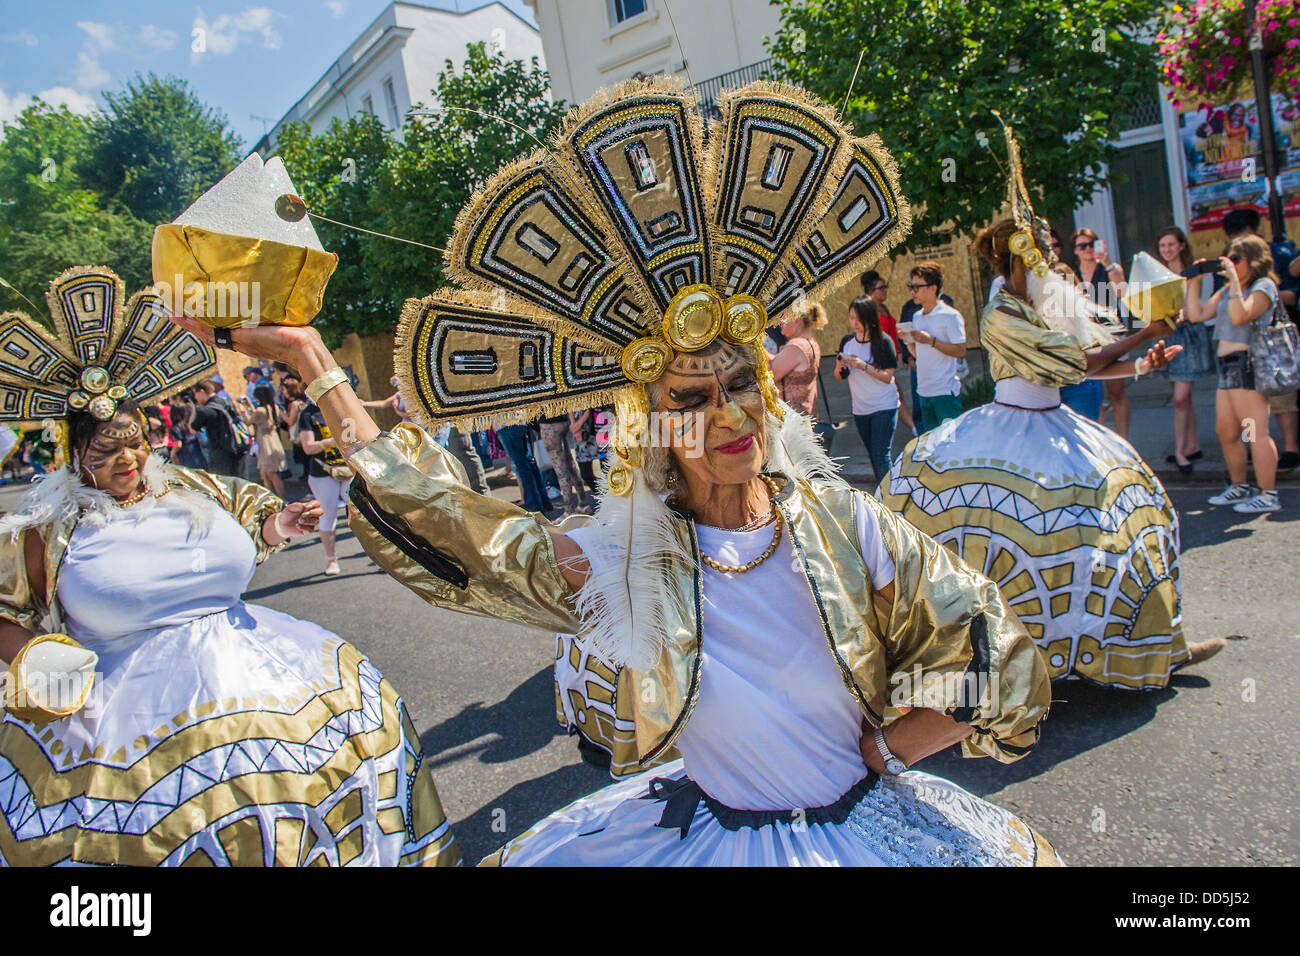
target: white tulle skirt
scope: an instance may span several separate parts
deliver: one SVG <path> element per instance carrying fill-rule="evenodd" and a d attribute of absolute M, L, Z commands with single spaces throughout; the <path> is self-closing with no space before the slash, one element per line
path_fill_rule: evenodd
<path fill-rule="evenodd" d="M 1008 866 L 1061 865 L 1051 846 L 1016 816 L 940 778 L 914 770 L 895 777 L 867 778 L 832 807 L 776 813 L 734 811 L 700 794 L 678 759 L 653 771 L 627 778 L 558 810 L 483 862 L 488 865 L 620 866 Z"/>

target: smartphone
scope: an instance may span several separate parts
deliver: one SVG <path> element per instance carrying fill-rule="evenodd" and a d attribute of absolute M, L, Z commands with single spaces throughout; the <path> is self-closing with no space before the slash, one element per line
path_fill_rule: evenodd
<path fill-rule="evenodd" d="M 1094 252 L 1097 257 L 1102 258 L 1106 257 L 1106 249 L 1104 240 L 1100 239 L 1096 239 L 1093 245 Z"/>
<path fill-rule="evenodd" d="M 1217 259 L 1209 259 L 1181 271 L 1180 275 L 1185 278 L 1193 278 L 1201 275 L 1217 273 L 1221 268 L 1221 262 Z"/>

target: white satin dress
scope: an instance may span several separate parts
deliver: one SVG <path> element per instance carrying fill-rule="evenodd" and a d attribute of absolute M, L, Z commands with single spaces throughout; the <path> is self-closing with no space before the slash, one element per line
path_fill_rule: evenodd
<path fill-rule="evenodd" d="M 71 536 L 57 592 L 69 635 L 99 656 L 96 684 L 86 708 L 71 717 L 39 727 L 6 715 L 0 729 L 0 862 L 14 864 L 245 865 L 420 865 L 453 860 L 457 854 L 415 731 L 399 696 L 367 659 L 339 637 L 307 621 L 240 600 L 256 568 L 254 542 L 231 514 L 209 502 L 207 527 L 197 527 L 193 509 L 168 506 L 174 490 L 144 515 L 123 508 L 106 523 L 81 522 Z"/>

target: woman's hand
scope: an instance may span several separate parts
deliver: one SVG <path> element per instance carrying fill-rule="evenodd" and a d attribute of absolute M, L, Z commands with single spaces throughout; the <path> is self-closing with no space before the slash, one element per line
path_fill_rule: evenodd
<path fill-rule="evenodd" d="M 1152 346 L 1141 360 L 1137 368 L 1140 374 L 1143 374 L 1166 367 L 1172 359 L 1178 355 L 1183 350 L 1183 346 L 1178 345 L 1172 346 L 1167 346 L 1162 338 Z"/>
<path fill-rule="evenodd" d="M 315 500 L 288 503 L 283 510 L 268 518 L 263 527 L 262 532 L 263 537 L 269 545 L 275 546 L 288 539 L 314 532 L 322 513 L 321 505 Z"/>
<path fill-rule="evenodd" d="M 1223 276 L 1227 282 L 1230 289 L 1234 291 L 1240 291 L 1240 281 L 1237 275 L 1234 263 L 1225 256 L 1219 258 L 1220 267 L 1219 274 Z"/>
<path fill-rule="evenodd" d="M 304 384 L 309 383 L 322 372 L 334 364 L 317 331 L 309 326 L 248 325 L 231 328 L 231 343 L 237 351 L 252 358 L 265 358 L 274 362 L 281 362 L 302 373 Z M 171 315 L 170 321 L 190 332 L 209 345 L 215 345 L 214 329 L 195 318 L 182 315 Z"/>

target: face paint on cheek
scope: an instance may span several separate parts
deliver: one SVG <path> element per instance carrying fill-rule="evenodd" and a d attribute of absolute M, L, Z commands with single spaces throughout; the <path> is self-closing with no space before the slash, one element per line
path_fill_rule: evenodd
<path fill-rule="evenodd" d="M 690 415 L 689 430 L 682 434 L 682 443 L 685 454 L 690 457 L 697 458 L 703 457 L 707 432 L 707 415 L 699 413 Z"/>

